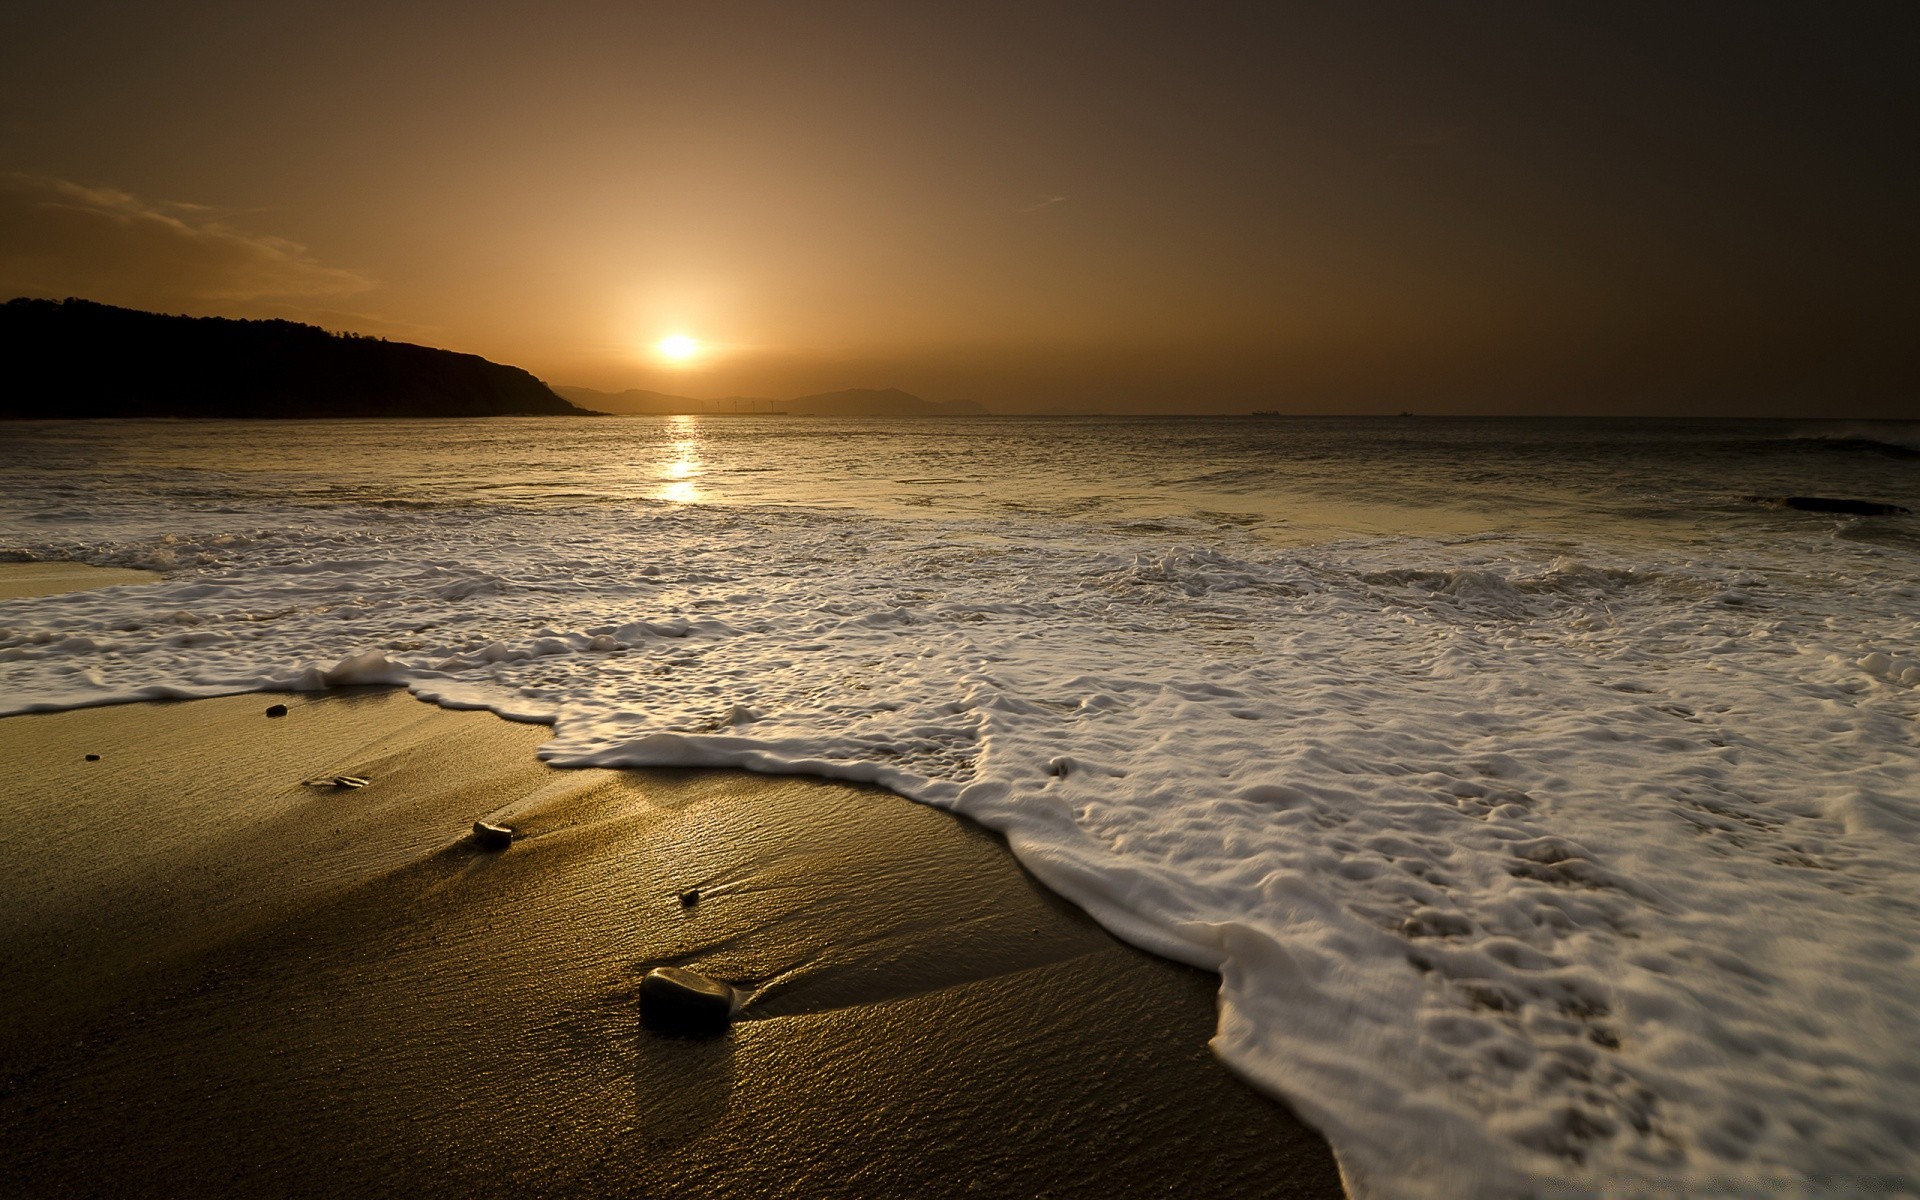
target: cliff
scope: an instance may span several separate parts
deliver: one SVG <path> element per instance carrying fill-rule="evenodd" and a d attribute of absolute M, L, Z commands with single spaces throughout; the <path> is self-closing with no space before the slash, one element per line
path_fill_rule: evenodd
<path fill-rule="evenodd" d="M 241 320 L 163 315 L 75 300 L 15 299 L 0 308 L 0 418 L 35 419 L 126 417 L 303 418 L 330 417 L 454 417 L 508 415 L 588 415 L 525 371 L 466 354 L 347 334 L 282 320 Z"/>

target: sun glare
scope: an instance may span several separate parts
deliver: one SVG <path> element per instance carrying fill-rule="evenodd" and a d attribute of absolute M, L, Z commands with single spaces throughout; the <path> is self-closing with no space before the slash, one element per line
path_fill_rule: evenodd
<path fill-rule="evenodd" d="M 696 357 L 702 349 L 702 345 L 697 339 L 685 334 L 673 334 L 659 340 L 654 347 L 660 356 L 670 362 L 677 363 L 685 363 Z"/>

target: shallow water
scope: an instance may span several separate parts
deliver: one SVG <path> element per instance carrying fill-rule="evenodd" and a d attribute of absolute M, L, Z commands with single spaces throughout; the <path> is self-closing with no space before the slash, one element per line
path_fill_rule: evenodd
<path fill-rule="evenodd" d="M 1362 1196 L 1897 1193 L 1920 1189 L 1920 887 L 1920 517 L 1843 518 L 1789 510 L 1766 499 L 1814 493 L 1920 506 L 1920 429 L 1777 423 L 1224 419 L 872 421 L 635 418 L 451 422 L 26 424 L 0 428 L 0 553 L 163 570 L 162 584 L 0 603 L 0 712 L 347 681 L 397 681 L 432 699 L 556 724 L 548 755 L 566 764 L 710 763 L 868 779 L 999 827 L 1038 875 L 1134 942 L 1224 972 L 1220 1054 L 1325 1129 Z"/>

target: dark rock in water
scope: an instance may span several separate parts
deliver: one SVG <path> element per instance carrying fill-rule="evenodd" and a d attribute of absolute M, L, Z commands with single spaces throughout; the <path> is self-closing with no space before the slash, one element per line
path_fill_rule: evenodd
<path fill-rule="evenodd" d="M 1829 450 L 1837 451 L 1874 453 L 1897 459 L 1920 459 L 1920 449 L 1900 443 L 1890 443 L 1871 438 L 1855 436 L 1817 439 L 1820 445 Z"/>
<path fill-rule="evenodd" d="M 288 709 L 286 705 L 282 704 L 275 704 L 268 707 L 265 711 L 265 715 L 270 718 L 283 717 L 288 714 Z"/>
<path fill-rule="evenodd" d="M 511 828 L 476 820 L 473 826 L 472 837 L 485 850 L 504 850 L 511 844 L 512 832 Z"/>
<path fill-rule="evenodd" d="M 91 754 L 85 755 L 85 761 L 93 762 L 102 760 L 99 754 Z"/>
<path fill-rule="evenodd" d="M 701 893 L 696 889 L 691 889 L 679 894 L 679 901 L 683 907 L 693 907 L 701 901 Z"/>
<path fill-rule="evenodd" d="M 649 971 L 643 978 L 640 990 L 641 1021 L 649 1028 L 657 1031 L 688 1034 L 714 1034 L 724 1031 L 731 1022 L 736 996 L 729 985 L 688 970 L 672 967 L 661 967 Z"/>
<path fill-rule="evenodd" d="M 1841 498 L 1798 496 L 1788 496 L 1784 502 L 1788 507 L 1803 511 L 1856 515 L 1892 515 L 1907 514 L 1910 510 L 1901 506 L 1889 504 Z"/>

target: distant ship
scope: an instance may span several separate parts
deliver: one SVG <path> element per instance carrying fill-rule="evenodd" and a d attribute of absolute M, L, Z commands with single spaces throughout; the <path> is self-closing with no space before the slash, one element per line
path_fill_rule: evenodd
<path fill-rule="evenodd" d="M 1278 410 L 1254 410 L 1250 415 L 1257 417 L 1277 417 L 1283 414 Z"/>

